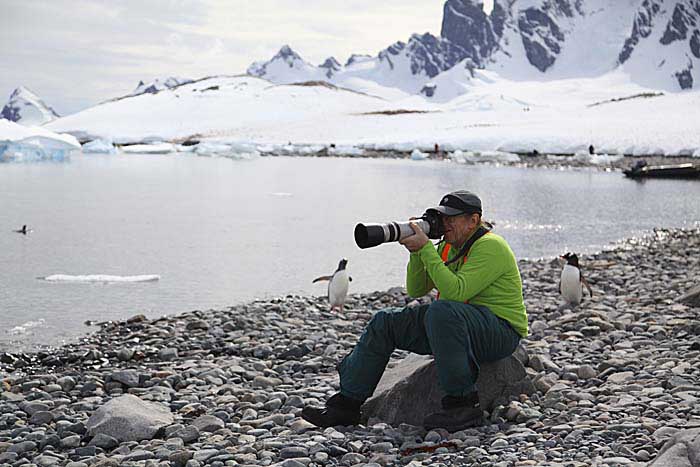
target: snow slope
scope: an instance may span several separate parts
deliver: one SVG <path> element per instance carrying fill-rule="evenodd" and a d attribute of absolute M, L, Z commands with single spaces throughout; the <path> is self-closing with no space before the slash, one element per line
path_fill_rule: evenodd
<path fill-rule="evenodd" d="M 209 78 L 154 94 L 145 94 L 104 103 L 50 123 L 47 127 L 55 131 L 72 133 L 82 139 L 111 139 L 116 143 L 184 139 L 190 137 L 239 136 L 243 139 L 257 139 L 258 134 L 262 137 L 270 128 L 277 128 L 283 133 L 287 127 L 302 121 L 308 124 L 323 126 L 323 121 L 332 120 L 340 115 L 385 109 L 388 104 L 382 99 L 355 92 L 333 87 L 324 83 L 307 85 L 275 85 L 265 80 L 248 76 Z"/>

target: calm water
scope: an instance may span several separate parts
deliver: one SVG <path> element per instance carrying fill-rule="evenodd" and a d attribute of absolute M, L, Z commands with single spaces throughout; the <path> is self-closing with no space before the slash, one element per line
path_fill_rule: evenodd
<path fill-rule="evenodd" d="M 497 221 L 497 231 L 508 239 L 518 257 L 554 256 L 567 250 L 591 251 L 654 226 L 690 226 L 700 220 L 700 182 L 665 180 L 637 183 L 615 173 L 462 166 L 450 163 L 360 159 L 262 158 L 251 161 L 174 156 L 132 155 L 113 157 L 79 157 L 66 164 L 0 165 L 0 349 L 56 344 L 86 332 L 85 320 L 121 319 L 141 312 L 151 317 L 197 309 L 227 306 L 253 299 L 295 293 L 324 295 L 326 283 L 311 284 L 313 277 L 333 272 L 340 257 L 348 256 L 353 292 L 378 290 L 402 284 L 407 252 L 396 243 L 362 251 L 354 245 L 353 230 L 355 223 L 400 220 L 420 214 L 447 192 L 465 187 L 482 195 L 487 218 Z M 51 283 L 37 278 L 54 274 L 161 275 L 160 281 L 139 283 Z M 26 223 L 35 231 L 26 237 L 11 232 Z"/>

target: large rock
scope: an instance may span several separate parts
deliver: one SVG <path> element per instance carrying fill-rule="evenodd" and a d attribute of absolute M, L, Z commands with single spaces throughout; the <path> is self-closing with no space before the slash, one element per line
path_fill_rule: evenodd
<path fill-rule="evenodd" d="M 655 460 L 650 463 L 648 467 L 700 467 L 700 428 L 695 428 L 683 430 L 678 432 L 663 446 Z"/>
<path fill-rule="evenodd" d="M 693 307 L 700 307 L 700 285 L 697 285 L 689 290 L 687 293 L 680 297 L 678 301 L 686 305 Z"/>
<path fill-rule="evenodd" d="M 385 372 L 372 398 L 368 399 L 363 406 L 363 416 L 366 421 L 373 417 L 395 426 L 401 423 L 406 423 L 419 426 L 423 424 L 425 416 L 441 409 L 441 399 L 445 395 L 439 387 L 436 363 L 431 356 L 421 356 L 412 354 Z M 477 387 L 481 406 L 490 412 L 496 403 L 506 401 L 510 395 L 529 394 L 533 393 L 535 388 L 527 376 L 523 364 L 514 355 L 500 361 L 482 364 L 477 382 Z M 519 350 L 518 355 L 526 354 Z"/>
<path fill-rule="evenodd" d="M 160 429 L 174 422 L 174 418 L 169 409 L 162 405 L 154 403 L 146 402 L 131 394 L 126 394 L 111 400 L 97 410 L 89 419 L 87 423 L 88 435 L 93 436 L 101 433 L 116 438 L 119 442 L 148 440 L 153 439 Z"/>

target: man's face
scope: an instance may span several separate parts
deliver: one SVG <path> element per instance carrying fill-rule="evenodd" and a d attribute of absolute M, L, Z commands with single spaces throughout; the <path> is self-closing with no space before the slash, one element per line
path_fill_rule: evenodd
<path fill-rule="evenodd" d="M 442 216 L 443 224 L 445 228 L 445 232 L 444 237 L 446 242 L 456 246 L 461 246 L 468 238 L 471 232 L 479 225 L 480 219 L 479 214 L 476 213 L 472 214 L 462 214 L 454 216 Z"/>

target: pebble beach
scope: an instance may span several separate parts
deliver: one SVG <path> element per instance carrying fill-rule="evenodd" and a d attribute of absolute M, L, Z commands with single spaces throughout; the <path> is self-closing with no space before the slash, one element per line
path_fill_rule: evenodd
<path fill-rule="evenodd" d="M 74 343 L 52 350 L 29 354 L 0 353 L 0 466 L 142 466 L 146 467 L 251 466 L 313 467 L 318 466 L 446 466 L 469 465 L 508 467 L 525 466 L 648 466 L 667 441 L 680 430 L 700 427 L 700 309 L 681 304 L 677 299 L 696 285 L 700 266 L 700 228 L 655 230 L 642 237 L 626 239 L 598 253 L 581 257 L 581 266 L 595 293 L 577 308 L 563 306 L 557 289 L 561 264 L 554 259 L 520 261 L 531 334 L 523 342 L 526 370 L 537 392 L 517 397 L 490 412 L 484 425 L 454 433 L 408 425 L 392 426 L 370 419 L 367 425 L 318 429 L 298 417 L 304 404 L 320 404 L 339 387 L 335 365 L 353 346 L 375 310 L 415 303 L 401 287 L 349 297 L 344 313 L 329 313 L 326 297 L 287 296 L 216 310 L 200 310 L 151 320 L 139 315 L 121 322 L 98 323 L 99 329 Z M 110 401 L 127 394 L 160 407 L 166 421 L 140 441 L 119 440 L 129 436 L 95 434 L 89 418 Z M 390 366 L 408 354 L 395 351 Z"/>

